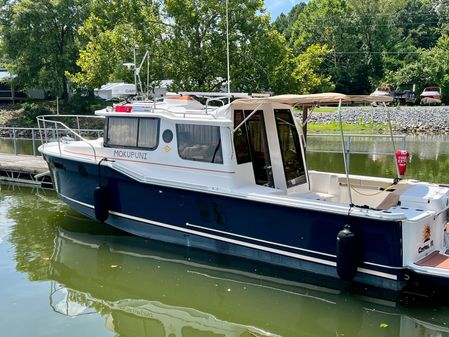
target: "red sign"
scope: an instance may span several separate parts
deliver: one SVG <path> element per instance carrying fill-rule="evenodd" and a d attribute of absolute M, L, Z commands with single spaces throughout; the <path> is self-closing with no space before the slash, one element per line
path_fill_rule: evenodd
<path fill-rule="evenodd" d="M 405 150 L 397 150 L 396 153 L 396 160 L 399 172 L 399 173 L 401 176 L 405 175 L 407 164 L 408 159 L 409 155 L 409 151 Z"/>

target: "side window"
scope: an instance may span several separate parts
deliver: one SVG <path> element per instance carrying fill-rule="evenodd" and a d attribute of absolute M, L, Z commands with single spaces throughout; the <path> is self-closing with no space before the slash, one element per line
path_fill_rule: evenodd
<path fill-rule="evenodd" d="M 158 125 L 159 119 L 149 118 L 144 119 L 139 119 L 139 124 L 138 147 L 147 148 L 153 149 L 157 147 L 158 141 Z"/>
<path fill-rule="evenodd" d="M 158 144 L 158 139 L 159 119 L 153 118 L 116 117 L 109 117 L 107 124 L 107 138 L 105 142 L 105 146 L 118 147 L 130 147 L 150 149 L 155 149 Z"/>
<path fill-rule="evenodd" d="M 111 146 L 135 146 L 138 127 L 138 118 L 113 117 L 109 117 L 108 121 L 107 144 Z"/>
<path fill-rule="evenodd" d="M 216 126 L 185 124 L 177 124 L 176 127 L 178 147 L 178 152 L 181 158 L 188 160 L 222 164 L 223 160 L 220 133 L 220 129 Z"/>

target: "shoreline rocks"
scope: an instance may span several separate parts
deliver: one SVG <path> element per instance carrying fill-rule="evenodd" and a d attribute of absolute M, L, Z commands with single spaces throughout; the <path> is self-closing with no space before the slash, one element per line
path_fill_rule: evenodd
<path fill-rule="evenodd" d="M 415 135 L 424 134 L 449 134 L 449 106 L 418 106 L 410 107 L 402 106 L 400 107 L 350 107 L 342 109 L 342 117 L 343 123 L 350 124 L 388 124 L 388 116 L 387 111 L 390 112 L 392 126 L 395 133 L 402 133 Z M 332 113 L 322 112 L 313 112 L 308 123 L 325 124 L 338 122 L 338 116 L 337 112 Z"/>

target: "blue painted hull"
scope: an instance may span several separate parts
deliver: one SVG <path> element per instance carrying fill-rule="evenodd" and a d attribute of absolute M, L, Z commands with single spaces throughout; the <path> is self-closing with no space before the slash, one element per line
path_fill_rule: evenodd
<path fill-rule="evenodd" d="M 109 217 L 105 221 L 110 225 L 139 236 L 264 262 L 272 264 L 334 277 L 338 277 L 336 271 L 336 236 L 348 221 L 360 244 L 360 258 L 359 271 L 354 281 L 392 290 L 401 290 L 405 284 L 402 265 L 402 222 L 383 221 L 339 215 L 212 194 L 141 183 L 111 169 L 102 166 L 101 173 L 101 184 L 109 188 L 112 197 Z M 99 185 L 98 166 L 65 159 L 46 157 L 53 176 L 58 194 L 68 205 L 91 218 L 95 218 L 94 209 L 94 190 Z"/>

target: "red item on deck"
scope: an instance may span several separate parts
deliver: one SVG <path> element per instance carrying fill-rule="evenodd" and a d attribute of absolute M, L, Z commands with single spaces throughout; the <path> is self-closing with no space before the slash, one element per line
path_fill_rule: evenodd
<path fill-rule="evenodd" d="M 396 160 L 399 172 L 399 173 L 401 176 L 405 175 L 407 164 L 408 159 L 409 155 L 409 151 L 407 150 L 397 150 L 396 153 Z"/>
<path fill-rule="evenodd" d="M 128 113 L 132 111 L 132 106 L 130 105 L 119 105 L 115 106 L 115 112 L 126 112 Z"/>

